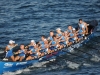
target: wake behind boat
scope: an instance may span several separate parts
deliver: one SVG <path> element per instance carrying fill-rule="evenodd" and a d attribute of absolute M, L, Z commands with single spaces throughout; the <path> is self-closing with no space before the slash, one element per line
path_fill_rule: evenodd
<path fill-rule="evenodd" d="M 0 61 L 0 66 L 1 66 L 0 70 L 0 74 L 5 73 L 3 72 L 14 71 L 19 70 L 27 67 L 32 65 L 36 63 L 47 61 L 49 61 L 53 59 L 56 59 L 56 57 L 63 55 L 69 52 L 70 52 L 74 51 L 71 49 L 79 47 L 86 43 L 92 38 L 94 37 L 94 34 L 97 28 L 97 24 L 98 25 L 96 20 L 94 20 L 88 23 L 89 24 L 88 29 L 89 27 L 88 32 L 90 33 L 86 36 L 85 37 L 85 38 L 78 42 L 76 42 L 68 46 L 68 47 L 65 46 L 62 48 L 66 50 L 55 49 L 54 52 L 47 54 L 45 54 L 45 55 L 41 57 L 35 58 L 32 60 L 17 61 L 14 62 L 10 61 L 3 61 L 5 60 Z"/>

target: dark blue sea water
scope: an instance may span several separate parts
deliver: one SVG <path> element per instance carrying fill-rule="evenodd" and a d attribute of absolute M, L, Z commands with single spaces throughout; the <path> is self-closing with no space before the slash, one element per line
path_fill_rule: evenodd
<path fill-rule="evenodd" d="M 0 50 L 3 51 L 4 47 L 7 45 L 9 40 L 15 40 L 16 42 L 16 43 L 20 44 L 22 43 L 27 44 L 33 39 L 39 42 L 41 35 L 45 35 L 48 36 L 50 30 L 54 30 L 59 27 L 64 31 L 65 30 L 66 30 L 68 25 L 78 26 L 77 25 L 79 17 L 80 18 L 81 18 L 85 21 L 90 21 L 95 19 L 98 20 L 99 25 L 96 33 L 95 36 L 96 39 L 94 39 L 95 41 L 90 42 L 89 45 L 99 49 L 100 45 L 100 23 L 100 0 L 0 0 Z M 3 74 L 6 75 L 23 75 L 21 74 L 26 75 L 100 75 L 100 64 L 98 63 L 94 64 L 93 62 L 86 63 L 85 65 L 86 66 L 76 70 L 70 70 L 64 62 L 68 60 L 58 58 L 58 61 L 41 66 L 39 68 L 33 67 L 28 68 L 23 70 L 20 70 L 16 72 L 10 72 Z M 95 51 L 95 49 L 89 48 L 86 46 L 84 46 L 80 49 L 84 50 Z M 79 59 L 81 58 L 76 58 Z M 99 56 L 99 53 L 98 54 Z"/>

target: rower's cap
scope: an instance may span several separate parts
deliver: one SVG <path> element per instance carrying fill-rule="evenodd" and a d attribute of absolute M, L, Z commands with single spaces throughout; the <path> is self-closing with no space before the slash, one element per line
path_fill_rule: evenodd
<path fill-rule="evenodd" d="M 75 28 L 72 29 L 75 30 Z"/>
<path fill-rule="evenodd" d="M 35 43 L 35 41 L 33 40 L 30 41 Z"/>
<path fill-rule="evenodd" d="M 16 42 L 12 40 L 9 40 L 9 44 L 12 44 Z"/>
<path fill-rule="evenodd" d="M 61 28 L 57 28 L 56 30 L 61 30 Z"/>

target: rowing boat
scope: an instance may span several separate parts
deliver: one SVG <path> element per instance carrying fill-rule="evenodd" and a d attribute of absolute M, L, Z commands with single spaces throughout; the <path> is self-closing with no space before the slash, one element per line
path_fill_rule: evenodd
<path fill-rule="evenodd" d="M 4 73 L 5 72 L 14 71 L 26 68 L 34 64 L 46 61 L 49 61 L 53 59 L 56 59 L 56 57 L 66 54 L 68 52 L 72 52 L 74 48 L 77 48 L 83 45 L 84 44 L 86 44 L 90 39 L 94 37 L 94 33 L 96 32 L 97 26 L 98 24 L 96 20 L 91 21 L 89 22 L 90 26 L 89 24 L 89 29 L 93 31 L 91 32 L 90 33 L 87 37 L 88 38 L 86 38 L 78 43 L 76 43 L 71 46 L 66 48 L 65 51 L 59 50 L 56 51 L 51 54 L 46 55 L 42 57 L 34 59 L 35 60 L 23 61 L 19 62 L 19 61 L 14 62 L 8 61 L 2 61 L 4 60 L 0 61 L 0 74 Z"/>

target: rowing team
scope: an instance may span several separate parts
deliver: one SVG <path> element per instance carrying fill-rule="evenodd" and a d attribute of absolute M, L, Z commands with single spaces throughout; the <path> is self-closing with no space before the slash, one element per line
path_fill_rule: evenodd
<path fill-rule="evenodd" d="M 41 57 L 47 54 L 53 53 L 55 51 L 60 50 L 65 47 L 68 46 L 72 45 L 73 43 L 78 42 L 83 39 L 84 36 L 88 34 L 88 24 L 82 21 L 82 19 L 79 19 L 79 29 L 76 30 L 75 28 L 70 25 L 69 25 L 67 30 L 63 32 L 62 32 L 60 28 L 57 28 L 56 30 L 57 34 L 55 35 L 53 31 L 50 31 L 50 37 L 47 38 L 43 35 L 42 34 L 41 41 L 37 42 L 37 43 L 33 40 L 31 40 L 30 44 L 27 46 L 25 47 L 22 43 L 20 46 L 20 50 L 16 51 L 18 52 L 13 53 L 13 51 L 12 51 L 15 46 L 18 46 L 14 43 L 16 42 L 12 40 L 9 41 L 9 45 L 7 45 L 5 50 L 6 54 L 6 58 L 11 59 L 13 61 L 22 61 L 23 59 L 28 60 L 30 60 Z M 17 56 L 14 56 L 14 54 L 17 54 Z"/>

